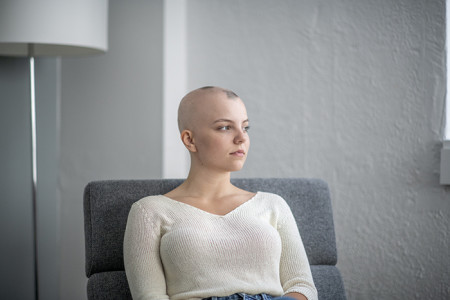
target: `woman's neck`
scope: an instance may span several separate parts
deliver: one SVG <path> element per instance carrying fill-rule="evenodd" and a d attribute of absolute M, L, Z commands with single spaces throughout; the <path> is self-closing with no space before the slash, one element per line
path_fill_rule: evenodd
<path fill-rule="evenodd" d="M 187 178 L 183 184 L 183 188 L 186 193 L 190 195 L 204 198 L 208 198 L 215 197 L 228 194 L 232 192 L 237 188 L 230 183 L 230 173 L 228 172 L 217 173 L 211 172 L 196 172 L 191 170 Z"/>

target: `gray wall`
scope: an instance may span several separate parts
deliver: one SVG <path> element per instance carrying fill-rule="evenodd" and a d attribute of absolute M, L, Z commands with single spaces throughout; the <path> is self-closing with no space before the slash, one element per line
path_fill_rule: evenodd
<path fill-rule="evenodd" d="M 32 214 L 32 181 L 31 152 L 29 60 L 25 58 L 14 58 L 0 57 L 0 163 L 1 167 L 0 176 L 0 235 L 2 239 L 0 250 L 0 299 L 34 299 L 33 219 Z M 39 280 L 39 292 L 42 299 L 59 299 L 59 260 L 54 258 L 59 256 L 59 200 L 57 179 L 58 173 L 59 139 L 59 79 L 60 60 L 52 58 L 36 58 L 35 63 L 36 87 L 37 143 L 37 165 L 38 169 L 37 204 Z"/>
<path fill-rule="evenodd" d="M 349 299 L 448 299 L 450 295 L 450 238 L 450 189 L 439 185 L 439 153 L 441 146 L 445 91 L 445 1 L 377 1 L 363 0 L 315 1 L 219 1 L 191 0 L 188 6 L 188 88 L 206 85 L 221 85 L 235 90 L 246 102 L 251 124 L 251 149 L 245 169 L 235 176 L 320 177 L 330 184 L 333 201 L 338 250 L 338 266 L 342 272 Z"/>
<path fill-rule="evenodd" d="M 88 182 L 93 180 L 135 178 L 161 178 L 162 133 L 162 1 L 110 1 L 109 24 L 109 49 L 107 54 L 95 57 L 63 59 L 62 66 L 61 152 L 60 171 L 61 192 L 62 196 L 61 211 L 62 224 L 61 229 L 62 244 L 61 267 L 61 299 L 86 299 L 86 278 L 84 268 L 84 234 L 82 205 L 83 189 Z"/>

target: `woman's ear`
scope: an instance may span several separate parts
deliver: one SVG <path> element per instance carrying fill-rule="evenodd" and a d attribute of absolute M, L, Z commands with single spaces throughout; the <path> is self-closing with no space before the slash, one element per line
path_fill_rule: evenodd
<path fill-rule="evenodd" d="M 181 133 L 181 139 L 186 148 L 191 152 L 197 152 L 197 150 L 194 141 L 192 132 L 189 130 L 183 130 Z"/>

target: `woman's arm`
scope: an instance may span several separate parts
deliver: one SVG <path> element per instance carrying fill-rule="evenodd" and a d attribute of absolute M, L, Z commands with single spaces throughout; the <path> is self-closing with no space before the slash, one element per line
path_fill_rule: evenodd
<path fill-rule="evenodd" d="M 282 250 L 280 264 L 280 278 L 285 295 L 297 299 L 317 300 L 318 298 L 316 289 L 313 280 L 308 259 L 304 247 L 295 219 L 287 203 L 280 196 L 280 214 L 278 217 L 278 232 L 279 232 L 282 244 Z"/>
<path fill-rule="evenodd" d="M 159 253 L 160 237 L 160 230 L 157 218 L 152 218 L 140 203 L 135 203 L 130 210 L 127 223 L 124 239 L 124 262 L 127 278 L 132 296 L 134 300 L 169 299 L 166 293 L 166 285 L 163 268 Z"/>

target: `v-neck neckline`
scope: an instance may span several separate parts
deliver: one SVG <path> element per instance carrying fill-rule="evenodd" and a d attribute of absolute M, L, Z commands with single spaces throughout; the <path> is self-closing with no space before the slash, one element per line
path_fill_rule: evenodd
<path fill-rule="evenodd" d="M 159 195 L 161 196 L 165 199 L 169 200 L 169 201 L 177 203 L 183 206 L 187 207 L 192 210 L 212 216 L 217 217 L 223 218 L 233 214 L 237 211 L 241 210 L 247 203 L 251 202 L 258 196 L 260 192 L 258 190 L 252 197 L 247 200 L 225 214 L 224 215 L 212 213 L 187 203 L 176 200 L 171 198 L 164 195 Z"/>

